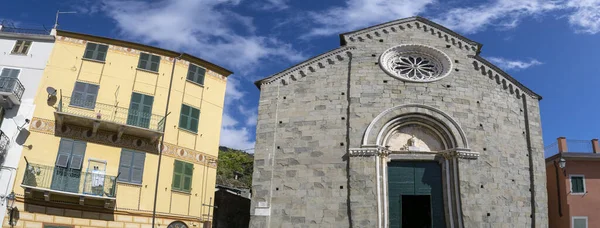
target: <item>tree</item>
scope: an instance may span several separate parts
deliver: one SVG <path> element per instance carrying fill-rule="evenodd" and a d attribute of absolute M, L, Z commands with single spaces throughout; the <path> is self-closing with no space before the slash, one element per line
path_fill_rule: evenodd
<path fill-rule="evenodd" d="M 217 184 L 227 186 L 239 188 L 251 188 L 252 182 L 253 163 L 254 159 L 252 155 L 243 151 L 231 149 L 226 147 L 219 147 L 219 161 L 217 171 Z"/>

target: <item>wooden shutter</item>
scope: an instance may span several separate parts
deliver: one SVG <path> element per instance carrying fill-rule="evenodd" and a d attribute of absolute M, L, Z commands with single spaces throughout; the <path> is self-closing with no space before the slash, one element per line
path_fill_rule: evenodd
<path fill-rule="evenodd" d="M 71 153 L 73 149 L 73 141 L 69 139 L 61 139 L 60 143 L 59 144 L 59 149 L 56 162 L 56 166 L 61 167 L 67 168 L 69 164 L 69 160 Z"/>
<path fill-rule="evenodd" d="M 199 110 L 195 108 L 191 108 L 190 123 L 190 130 L 194 131 L 192 132 L 196 132 L 198 131 L 199 117 L 200 112 Z"/>
<path fill-rule="evenodd" d="M 182 190 L 187 192 L 191 191 L 192 182 L 193 172 L 193 164 L 189 163 L 184 163 L 184 167 L 183 182 Z"/>
<path fill-rule="evenodd" d="M 84 58 L 90 59 L 94 59 L 94 52 L 96 51 L 98 44 L 94 43 L 87 42 L 86 49 L 84 54 Z"/>
<path fill-rule="evenodd" d="M 188 119 L 189 119 L 188 115 L 190 107 L 186 105 L 182 104 L 181 108 L 180 115 L 179 127 L 190 130 L 189 129 L 188 126 Z"/>
<path fill-rule="evenodd" d="M 184 169 L 184 167 L 183 162 L 175 160 L 174 167 L 174 173 L 172 183 L 172 188 L 175 190 L 182 190 L 182 184 L 183 186 L 182 180 Z"/>
<path fill-rule="evenodd" d="M 106 56 L 108 48 L 108 45 L 103 45 L 99 44 L 97 47 L 96 52 L 94 58 L 95 59 L 101 61 L 105 61 Z"/>
<path fill-rule="evenodd" d="M 76 82 L 72 95 L 70 104 L 77 106 L 91 109 L 95 108 L 95 104 L 97 97 L 99 86 L 97 85 L 80 82 Z"/>
<path fill-rule="evenodd" d="M 160 57 L 155 55 L 151 55 L 151 59 L 150 63 L 149 70 L 153 71 L 158 72 L 160 61 Z"/>
<path fill-rule="evenodd" d="M 131 182 L 131 166 L 133 159 L 133 152 L 128 150 L 122 150 L 120 159 L 119 172 L 120 174 L 118 180 L 120 181 Z"/>
<path fill-rule="evenodd" d="M 69 168 L 76 169 L 81 169 L 84 158 L 84 156 L 86 148 L 86 143 L 81 141 L 75 141 L 77 140 L 73 141 L 73 148 L 71 161 L 70 166 Z"/>
<path fill-rule="evenodd" d="M 188 74 L 187 79 L 196 83 L 203 85 L 204 82 L 205 70 L 204 68 L 197 66 L 191 63 L 188 69 Z"/>
<path fill-rule="evenodd" d="M 140 57 L 138 65 L 138 68 L 144 69 L 148 69 L 145 67 L 148 65 L 149 57 L 150 57 L 149 54 L 145 53 L 140 53 Z"/>
<path fill-rule="evenodd" d="M 142 152 L 133 152 L 133 157 L 131 169 L 131 182 L 141 184 L 142 182 L 143 176 L 143 172 L 145 160 L 145 156 L 146 154 Z"/>

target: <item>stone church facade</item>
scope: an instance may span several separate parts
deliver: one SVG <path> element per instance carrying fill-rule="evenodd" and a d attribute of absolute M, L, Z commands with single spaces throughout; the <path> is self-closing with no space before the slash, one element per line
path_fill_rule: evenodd
<path fill-rule="evenodd" d="M 548 227 L 544 159 L 539 104 L 541 97 L 480 56 L 481 45 L 429 20 L 414 16 L 339 35 L 341 46 L 255 83 L 261 91 L 256 141 L 251 212 L 251 227 Z"/>

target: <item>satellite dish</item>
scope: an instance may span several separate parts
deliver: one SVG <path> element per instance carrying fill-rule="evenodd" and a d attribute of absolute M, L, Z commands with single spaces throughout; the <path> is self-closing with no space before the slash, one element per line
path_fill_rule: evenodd
<path fill-rule="evenodd" d="M 57 91 L 55 88 L 51 87 L 47 87 L 46 90 L 48 94 L 48 96 L 55 96 Z"/>

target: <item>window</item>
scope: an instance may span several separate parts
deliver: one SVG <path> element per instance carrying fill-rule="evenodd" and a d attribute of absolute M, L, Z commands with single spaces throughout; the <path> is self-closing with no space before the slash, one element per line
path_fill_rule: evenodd
<path fill-rule="evenodd" d="M 180 115 L 179 127 L 197 133 L 198 129 L 199 117 L 199 113 L 200 113 L 199 109 L 194 108 L 184 104 L 182 104 Z"/>
<path fill-rule="evenodd" d="M 95 60 L 104 62 L 105 60 L 108 48 L 108 45 L 93 43 L 88 42 L 86 48 L 84 55 L 84 58 L 87 59 Z"/>
<path fill-rule="evenodd" d="M 17 40 L 13 49 L 11 53 L 13 54 L 26 55 L 27 55 L 29 50 L 32 43 L 32 41 L 18 40 Z"/>
<path fill-rule="evenodd" d="M 197 66 L 193 64 L 190 64 L 189 67 L 188 71 L 187 80 L 194 82 L 198 84 L 203 85 L 204 83 L 204 79 L 206 70 L 204 68 Z"/>
<path fill-rule="evenodd" d="M 118 180 L 120 181 L 138 184 L 142 183 L 143 172 L 146 153 L 133 151 L 131 150 L 123 149 L 121 153 L 119 169 L 120 174 Z"/>
<path fill-rule="evenodd" d="M 160 61 L 160 57 L 158 56 L 145 53 L 140 53 L 140 57 L 138 65 L 138 68 L 156 72 L 158 72 Z"/>
<path fill-rule="evenodd" d="M 187 192 L 191 192 L 191 186 L 193 171 L 193 164 L 176 160 L 175 159 L 174 166 L 174 171 L 172 183 L 172 189 L 175 190 Z"/>
<path fill-rule="evenodd" d="M 588 228 L 588 217 L 582 216 L 573 216 L 572 219 L 572 227 L 575 228 Z"/>
<path fill-rule="evenodd" d="M 578 194 L 582 194 L 586 192 L 585 187 L 585 179 L 583 175 L 572 175 L 570 176 L 571 182 L 571 193 Z"/>
<path fill-rule="evenodd" d="M 70 105 L 91 109 L 95 108 L 95 105 L 99 87 L 98 85 L 91 84 L 80 82 L 76 82 L 75 85 L 70 102 Z"/>
<path fill-rule="evenodd" d="M 131 98 L 130 107 L 129 107 L 127 123 L 129 125 L 141 127 L 145 128 L 149 128 L 152 116 L 153 96 L 146 95 L 133 92 Z"/>
<path fill-rule="evenodd" d="M 18 76 L 20 73 L 20 69 L 8 68 L 3 68 L 1 74 L 0 72 L 0 77 L 5 77 L 18 78 Z"/>

